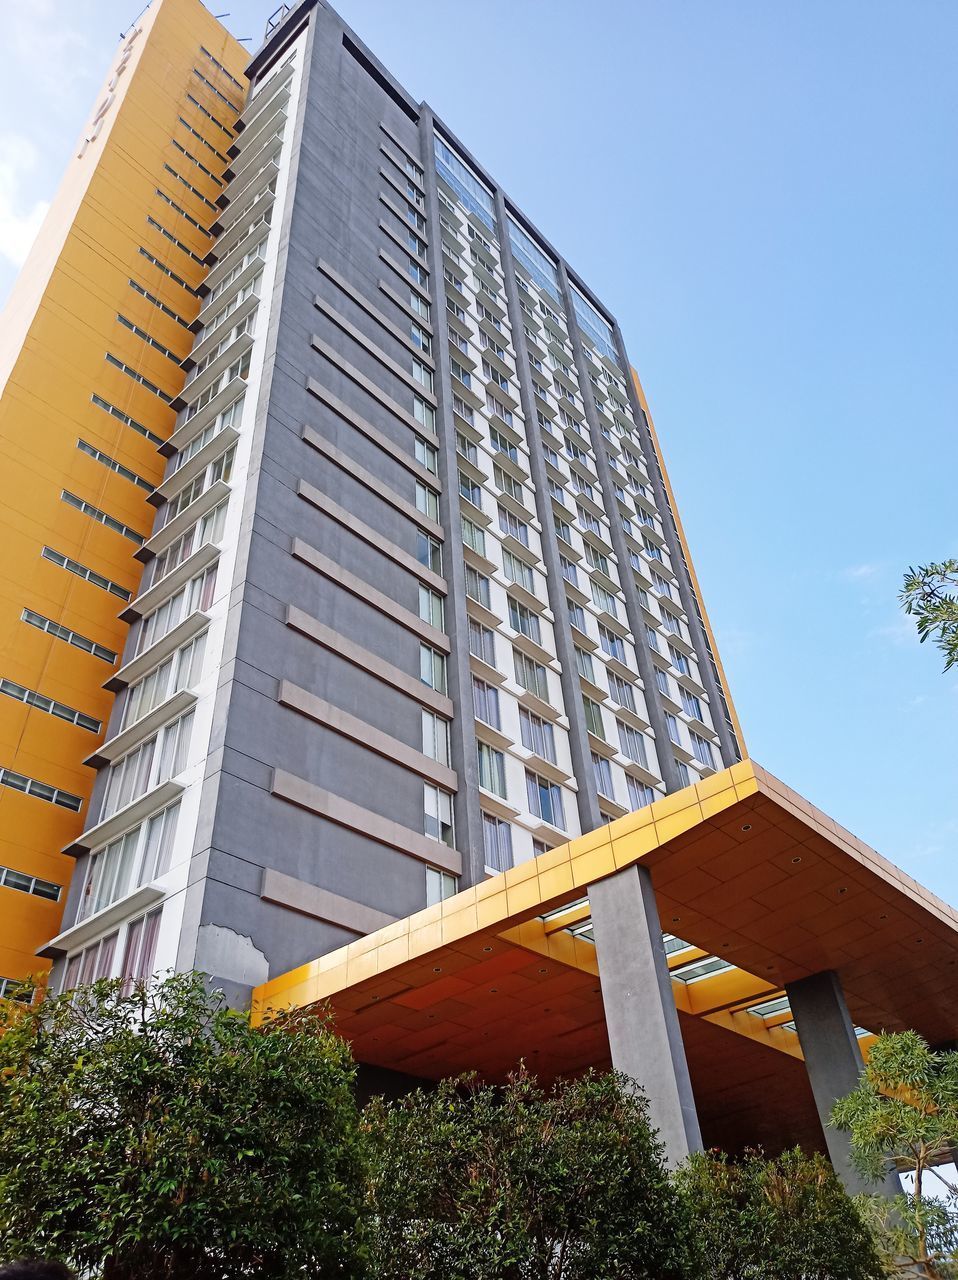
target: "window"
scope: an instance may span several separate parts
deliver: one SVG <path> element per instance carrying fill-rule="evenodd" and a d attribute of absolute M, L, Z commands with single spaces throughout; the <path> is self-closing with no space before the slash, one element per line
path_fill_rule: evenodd
<path fill-rule="evenodd" d="M 698 762 L 710 768 L 715 768 L 715 762 L 712 744 L 693 731 L 691 731 L 690 735 L 693 753 Z"/>
<path fill-rule="evenodd" d="M 513 537 L 524 546 L 529 547 L 529 527 L 526 522 L 521 520 L 513 513 L 505 508 L 500 504 L 498 508 L 498 519 L 500 531 L 503 535 Z"/>
<path fill-rule="evenodd" d="M 154 485 L 124 465 L 82 439 L 78 439 L 77 448 L 115 473 L 130 481 L 148 493 L 153 493 Z"/>
<path fill-rule="evenodd" d="M 595 674 L 593 660 L 591 654 L 575 645 L 574 647 L 576 668 L 580 676 L 595 684 Z"/>
<path fill-rule="evenodd" d="M 446 693 L 446 659 L 444 654 L 428 645 L 420 643 L 420 677 L 423 683 L 440 693 Z"/>
<path fill-rule="evenodd" d="M 598 519 L 590 512 L 579 504 L 577 510 L 578 519 L 584 529 L 598 535 L 601 535 L 601 525 Z"/>
<path fill-rule="evenodd" d="M 109 402 L 94 394 L 91 401 L 99 408 L 105 411 L 148 440 L 157 447 L 163 443 L 162 438 L 151 431 L 143 425 Z"/>
<path fill-rule="evenodd" d="M 220 481 L 226 482 L 230 481 L 235 453 L 235 447 L 230 447 L 210 464 L 171 499 L 165 507 L 163 525 L 167 525 L 182 511 L 196 500 L 214 484 Z"/>
<path fill-rule="evenodd" d="M 667 673 L 656 667 L 655 674 L 657 687 L 662 694 L 670 698 L 672 697 L 671 686 Z"/>
<path fill-rule="evenodd" d="M 646 631 L 647 641 L 649 648 L 657 652 L 659 651 L 659 643 L 658 634 L 654 627 L 647 626 Z"/>
<path fill-rule="evenodd" d="M 59 901 L 62 886 L 7 867 L 0 867 L 0 884 L 4 887 L 55 902 Z"/>
<path fill-rule="evenodd" d="M 451 358 L 451 370 L 452 376 L 456 378 L 467 388 L 471 388 L 471 375 L 469 371 L 458 362 L 455 358 Z"/>
<path fill-rule="evenodd" d="M 505 762 L 504 753 L 480 741 L 478 747 L 479 785 L 502 798 L 506 798 Z"/>
<path fill-rule="evenodd" d="M 438 451 L 436 447 L 417 435 L 415 439 L 415 459 L 430 472 L 436 474 L 438 470 Z"/>
<path fill-rule="evenodd" d="M 674 761 L 679 780 L 683 786 L 687 786 L 691 785 L 691 777 L 687 765 L 682 761 L 677 759 Z"/>
<path fill-rule="evenodd" d="M 433 521 L 439 521 L 439 498 L 437 493 L 429 486 L 417 481 L 416 486 L 416 508 Z"/>
<path fill-rule="evenodd" d="M 509 597 L 508 604 L 510 625 L 518 632 L 537 643 L 541 643 L 541 631 L 539 618 L 531 609 Z"/>
<path fill-rule="evenodd" d="M 153 971 L 156 947 L 162 911 L 159 909 L 131 923 L 128 927 L 121 974 L 124 979 L 123 992 L 126 996 L 132 991 L 134 983 L 146 980 Z"/>
<path fill-rule="evenodd" d="M 548 701 L 548 681 L 545 667 L 519 650 L 513 649 L 515 675 L 516 681 L 520 686 L 544 701 Z"/>
<path fill-rule="evenodd" d="M 193 719 L 192 711 L 165 726 L 109 768 L 99 821 L 103 821 L 183 770 L 186 765 Z"/>
<path fill-rule="evenodd" d="M 646 807 L 660 797 L 652 787 L 634 778 L 631 774 L 626 774 L 626 781 L 630 804 L 633 810 L 637 810 Z"/>
<path fill-rule="evenodd" d="M 490 427 L 489 434 L 490 442 L 496 451 L 503 453 L 513 461 L 518 463 L 518 450 L 515 444 L 511 441 L 501 432 L 495 427 Z"/>
<path fill-rule="evenodd" d="M 568 599 L 567 602 L 570 625 L 576 628 L 583 633 L 587 633 L 586 617 L 585 612 L 581 605 Z"/>
<path fill-rule="evenodd" d="M 64 982 L 64 991 L 71 990 L 79 985 L 88 985 L 93 982 L 111 976 L 118 934 L 115 932 L 68 959 Z"/>
<path fill-rule="evenodd" d="M 548 480 L 548 486 L 551 497 L 561 505 L 566 506 L 565 491 L 562 485 L 550 477 Z M 567 537 L 566 541 L 571 541 Z"/>
<path fill-rule="evenodd" d="M 509 822 L 490 814 L 482 813 L 484 857 L 486 868 L 498 872 L 508 870 L 513 864 L 513 855 L 511 829 Z"/>
<path fill-rule="evenodd" d="M 216 577 L 216 566 L 212 566 L 197 576 L 167 600 L 157 610 L 143 618 L 136 640 L 135 655 L 141 654 L 165 636 L 184 619 L 196 611 L 207 609 L 211 604 L 214 596 Z"/>
<path fill-rule="evenodd" d="M 78 918 L 83 919 L 101 910 L 161 876 L 169 869 L 180 804 L 175 803 L 92 854 L 88 866 Z"/>
<path fill-rule="evenodd" d="M 138 532 L 96 507 L 64 489 L 61 493 L 61 500 L 90 518 L 119 534 L 141 547 L 145 540 Z"/>
<path fill-rule="evenodd" d="M 598 629 L 601 647 L 607 655 L 621 662 L 626 664 L 626 654 L 625 643 L 622 637 L 600 624 Z"/>
<path fill-rule="evenodd" d="M 647 554 L 654 559 L 663 562 L 663 555 L 661 550 L 658 546 L 647 539 L 643 539 L 644 548 Z"/>
<path fill-rule="evenodd" d="M 28 609 L 23 609 L 21 616 L 23 621 L 69 644 L 112 664 L 118 659 L 116 653 L 63 626 Z"/>
<path fill-rule="evenodd" d="M 615 596 L 593 580 L 590 584 L 593 602 L 597 609 L 613 617 L 617 617 L 617 608 Z"/>
<path fill-rule="evenodd" d="M 530 812 L 554 827 L 565 831 L 565 820 L 560 786 L 527 770 L 526 774 L 527 796 Z"/>
<path fill-rule="evenodd" d="M 491 666 L 495 667 L 495 655 L 494 634 L 492 630 L 470 617 L 468 626 L 469 634 L 469 653 Z"/>
<path fill-rule="evenodd" d="M 424 835 L 454 848 L 454 834 L 452 808 L 452 796 L 447 792 L 431 784 L 424 784 Z"/>
<path fill-rule="evenodd" d="M 521 505 L 525 507 L 523 489 L 520 482 L 497 464 L 493 464 L 494 480 L 497 487 Z"/>
<path fill-rule="evenodd" d="M 456 437 L 456 449 L 465 459 L 476 466 L 478 459 L 478 453 L 477 446 L 461 432 L 457 432 Z"/>
<path fill-rule="evenodd" d="M 668 632 L 672 634 L 681 636 L 682 631 L 679 619 L 666 608 L 661 607 L 661 612 L 663 624 Z"/>
<path fill-rule="evenodd" d="M 496 687 L 474 676 L 473 681 L 473 701 L 475 718 L 497 730 L 501 728 L 499 701 L 499 692 Z"/>
<path fill-rule="evenodd" d="M 416 557 L 419 563 L 433 572 L 438 574 L 442 573 L 442 554 L 441 543 L 434 537 L 422 531 L 417 531 L 416 538 Z"/>
<path fill-rule="evenodd" d="M 450 749 L 449 722 L 443 718 L 428 710 L 422 709 L 422 725 L 423 753 L 432 759 L 447 766 L 450 760 Z"/>
<path fill-rule="evenodd" d="M 668 650 L 671 663 L 681 674 L 690 675 L 691 673 L 689 661 L 686 655 L 682 653 L 670 644 Z"/>
<path fill-rule="evenodd" d="M 683 687 L 680 687 L 680 692 L 683 708 L 688 716 L 704 723 L 702 707 L 700 700 L 696 695 L 692 694 Z"/>
<path fill-rule="evenodd" d="M 486 551 L 485 530 L 466 517 L 462 517 L 462 538 L 464 544 L 479 555 L 485 557 Z"/>
<path fill-rule="evenodd" d="M 556 516 L 554 521 L 557 538 L 564 542 L 571 547 L 575 547 L 572 538 L 572 530 L 570 525 L 564 520 Z"/>
<path fill-rule="evenodd" d="M 681 741 L 677 718 L 671 713 L 665 712 L 665 719 L 670 740 L 676 745 L 680 745 Z"/>
<path fill-rule="evenodd" d="M 648 767 L 648 759 L 644 736 L 638 729 L 617 720 L 617 727 L 621 753 L 637 764 Z"/>
<path fill-rule="evenodd" d="M 430 318 L 430 303 L 414 290 L 410 289 L 409 294 L 409 306 L 412 311 L 428 322 Z"/>
<path fill-rule="evenodd" d="M 637 712 L 633 685 L 609 670 L 608 675 L 611 697 L 621 706 L 633 712 Z"/>
<path fill-rule="evenodd" d="M 205 632 L 178 650 L 158 667 L 129 688 L 126 695 L 121 725 L 124 729 L 137 722 L 179 691 L 197 682 L 201 676 L 206 640 Z"/>
<path fill-rule="evenodd" d="M 595 781 L 599 794 L 614 801 L 614 791 L 611 766 L 609 760 L 593 752 L 592 759 Z"/>
<path fill-rule="evenodd" d="M 410 335 L 416 346 L 426 354 L 430 354 L 432 350 L 432 341 L 431 337 L 424 328 L 414 321 L 410 321 Z"/>
<path fill-rule="evenodd" d="M 482 509 L 480 484 L 461 470 L 459 470 L 458 475 L 459 492 L 461 497 L 479 509 Z"/>
<path fill-rule="evenodd" d="M 600 706 L 592 699 L 584 695 L 582 699 L 586 725 L 589 732 L 605 742 L 604 722 Z"/>
<path fill-rule="evenodd" d="M 426 882 L 426 906 L 436 905 L 443 900 L 452 896 L 457 892 L 458 880 L 455 876 L 435 868 L 427 867 L 425 872 Z"/>
<path fill-rule="evenodd" d="M 68 706 L 18 684 L 6 678 L 0 678 L 0 693 L 47 713 L 59 719 L 95 733 L 99 732 L 102 727 L 101 722 Z"/>
<path fill-rule="evenodd" d="M 151 585 L 157 583 L 205 545 L 218 543 L 222 537 L 225 527 L 228 498 L 192 525 L 155 559 L 151 579 Z"/>
<path fill-rule="evenodd" d="M 466 595 L 486 608 L 490 608 L 490 580 L 468 563 L 465 567 L 465 579 Z"/>
<path fill-rule="evenodd" d="M 50 547 L 43 547 L 41 554 L 43 558 L 119 598 L 128 602 L 132 597 L 130 592 L 118 584 L 89 568 L 75 561 Z"/>
<path fill-rule="evenodd" d="M 532 595 L 535 590 L 535 577 L 533 568 L 507 550 L 503 549 L 503 572 L 509 581 L 522 587 Z"/>
<path fill-rule="evenodd" d="M 522 746 L 552 763 L 556 763 L 554 728 L 550 722 L 520 706 L 519 714 Z"/>
<path fill-rule="evenodd" d="M 439 630 L 444 630 L 444 596 L 420 584 L 419 591 L 419 618 Z"/>
<path fill-rule="evenodd" d="M 568 559 L 564 556 L 560 554 L 560 567 L 563 578 L 573 586 L 578 587 L 578 577 L 576 564 Z"/>
<path fill-rule="evenodd" d="M 591 568 L 598 570 L 603 573 L 606 577 L 610 577 L 609 562 L 606 556 L 600 552 L 590 543 L 586 540 L 583 540 L 584 551 L 586 560 Z"/>
<path fill-rule="evenodd" d="M 421 425 L 432 431 L 435 431 L 435 410 L 418 396 L 414 396 L 414 416 L 416 421 Z"/>

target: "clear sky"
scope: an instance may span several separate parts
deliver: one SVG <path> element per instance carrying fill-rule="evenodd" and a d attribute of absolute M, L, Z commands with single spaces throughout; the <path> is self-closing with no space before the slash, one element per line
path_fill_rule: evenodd
<path fill-rule="evenodd" d="M 414 95 L 427 100 L 618 316 L 647 391 L 751 755 L 944 897 L 958 903 L 958 673 L 943 677 L 937 650 L 921 646 L 895 604 L 901 573 L 909 564 L 958 554 L 956 316 L 956 164 L 958 7 L 953 0 L 499 0 L 454 4 L 446 0 L 339 0 L 339 11 Z M 121 31 L 137 16 L 138 0 L 2 0 L 8 68 L 0 93 L 0 298 L 4 297 L 90 108 Z M 260 40 L 271 0 L 219 0 L 234 34 Z"/>

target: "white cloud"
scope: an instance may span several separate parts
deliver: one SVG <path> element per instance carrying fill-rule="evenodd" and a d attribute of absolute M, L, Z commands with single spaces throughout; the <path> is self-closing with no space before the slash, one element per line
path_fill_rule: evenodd
<path fill-rule="evenodd" d="M 9 12 L 4 12 L 4 33 L 8 51 L 17 66 L 29 66 L 32 91 L 39 95 L 51 95 L 45 99 L 48 104 L 61 104 L 70 110 L 70 92 L 77 83 L 90 80 L 100 60 L 83 31 L 65 21 L 68 10 L 61 0 L 29 0 L 8 5 Z M 74 17 L 81 17 L 82 5 L 74 9 Z"/>
<path fill-rule="evenodd" d="M 39 158 L 37 150 L 28 139 L 16 134 L 0 135 L 0 256 L 15 267 L 21 266 L 26 257 L 49 207 L 46 201 L 31 201 L 23 194 L 24 178 L 35 169 Z"/>
<path fill-rule="evenodd" d="M 865 563 L 854 566 L 851 566 L 843 570 L 841 576 L 850 581 L 861 581 L 876 578 L 882 571 L 882 566 L 874 563 Z"/>

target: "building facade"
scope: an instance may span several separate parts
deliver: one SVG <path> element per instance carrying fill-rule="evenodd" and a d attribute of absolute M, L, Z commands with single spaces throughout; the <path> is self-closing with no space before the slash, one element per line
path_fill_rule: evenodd
<path fill-rule="evenodd" d="M 58 933 L 75 860 L 67 851 L 89 820 L 89 799 L 96 774 L 88 760 L 106 734 L 114 700 L 112 679 L 123 660 L 129 628 L 119 615 L 138 592 L 142 570 L 137 554 L 152 532 L 156 511 L 151 502 L 166 465 L 159 451 L 177 422 L 172 403 L 184 384 L 183 358 L 190 352 L 206 253 L 212 241 L 236 111 L 245 98 L 245 51 L 197 0 L 160 0 L 124 35 L 50 213 L 13 291 L 0 331 L 0 994 L 46 966 L 36 952 Z"/>
<path fill-rule="evenodd" d="M 242 95 L 235 47 L 208 65 L 212 36 L 182 63 L 192 116 L 173 91 L 134 197 L 133 230 L 149 202 L 150 264 L 165 285 L 118 320 L 129 343 L 103 373 L 124 387 L 103 397 L 143 426 L 133 481 L 118 469 L 116 438 L 136 434 L 93 404 L 114 435 L 84 466 L 134 504 L 118 508 L 125 533 L 95 531 L 111 545 L 110 577 L 124 593 L 109 604 L 107 694 L 86 677 L 101 728 L 89 727 L 74 770 L 97 769 L 86 819 L 43 841 L 48 858 L 77 862 L 61 929 L 51 912 L 47 951 L 62 982 L 119 971 L 145 946 L 152 968 L 202 968 L 241 1001 L 254 985 L 736 763 L 743 750 L 641 391 L 614 317 L 428 106 L 414 101 L 326 3 L 307 1 L 276 13 Z M 75 484 L 78 497 L 112 519 L 113 505 Z M 164 0 L 147 13 L 179 18 L 186 0 Z M 132 63 L 124 84 L 148 88 L 148 77 Z M 117 331 L 112 299 L 102 322 Z"/>

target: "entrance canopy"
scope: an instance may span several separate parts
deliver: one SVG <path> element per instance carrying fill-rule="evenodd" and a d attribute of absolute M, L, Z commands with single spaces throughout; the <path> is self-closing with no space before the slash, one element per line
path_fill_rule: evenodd
<path fill-rule="evenodd" d="M 933 1043 L 953 1039 L 958 1031 L 958 914 L 756 764 L 746 761 L 264 984 L 253 993 L 256 1017 L 290 1005 L 327 1010 L 359 1061 L 431 1080 L 470 1069 L 498 1081 L 522 1060 L 544 1079 L 611 1064 L 599 965 L 589 906 L 589 887 L 638 863 L 650 871 L 674 996 L 704 1140 L 731 1148 L 764 1142 L 770 1150 L 798 1141 L 807 1148 L 822 1147 L 822 1133 L 784 987 L 824 971 L 837 972 L 864 1051 L 874 1032 L 914 1028 Z M 603 952 L 602 965 L 616 964 L 614 954 Z"/>

